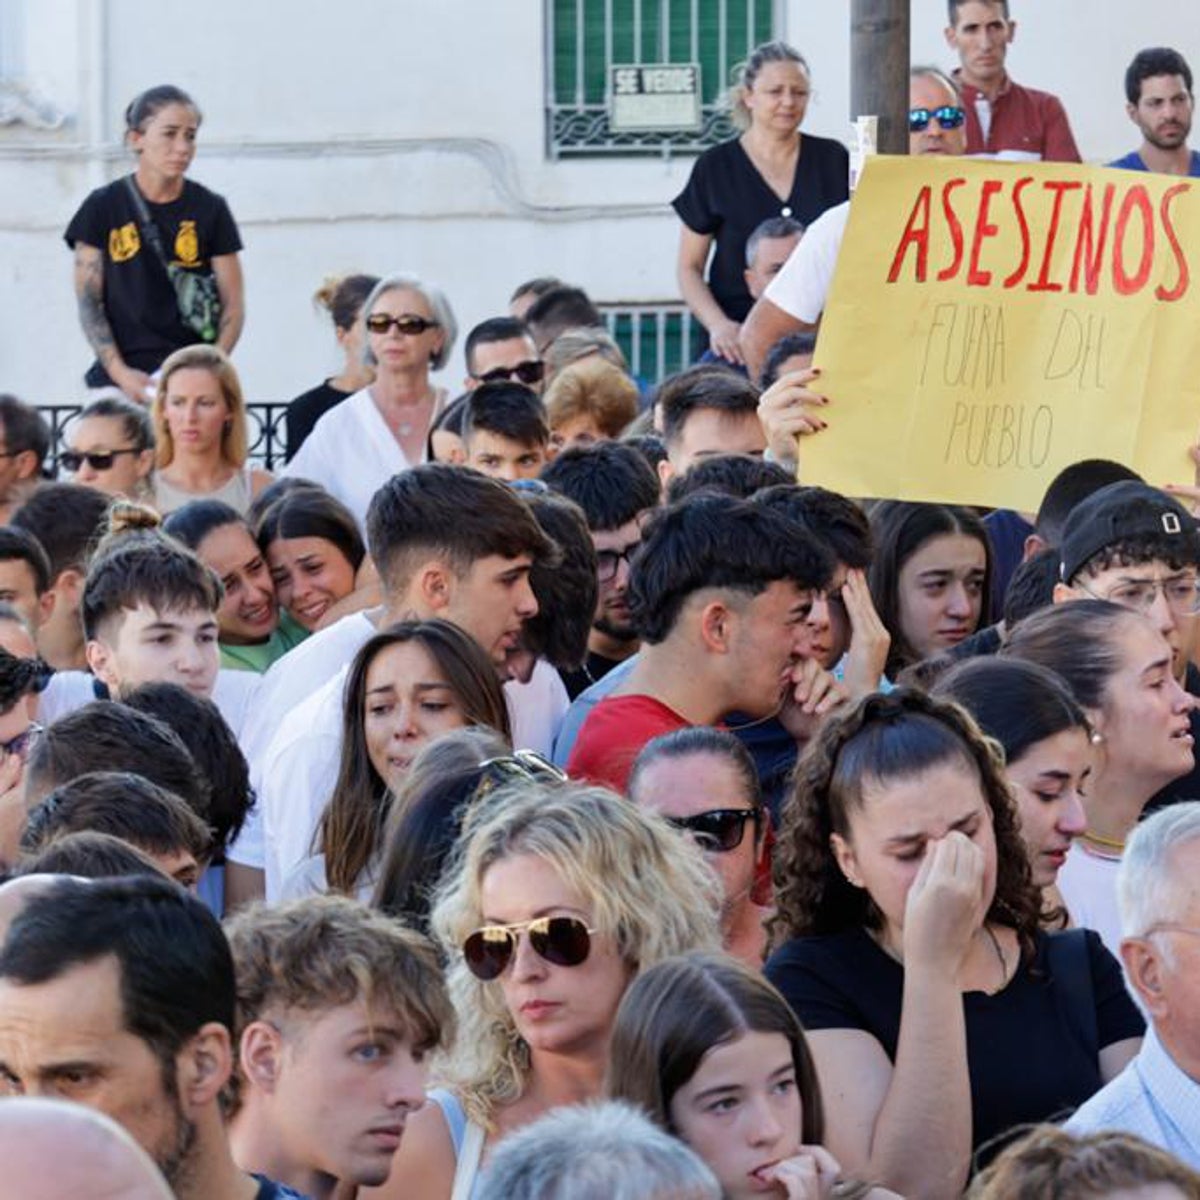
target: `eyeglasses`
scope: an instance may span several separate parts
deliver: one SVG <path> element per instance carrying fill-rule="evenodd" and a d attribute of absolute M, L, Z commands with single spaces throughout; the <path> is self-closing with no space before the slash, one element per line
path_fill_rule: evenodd
<path fill-rule="evenodd" d="M 755 823 L 756 836 L 761 819 L 761 809 L 716 809 L 686 817 L 667 817 L 670 824 L 690 834 L 704 850 L 721 853 L 729 852 L 740 846 L 744 838 L 746 824 L 750 821 Z"/>
<path fill-rule="evenodd" d="M 5 742 L 0 742 L 0 750 L 5 756 L 14 755 L 24 759 L 27 755 L 43 731 L 43 726 L 32 722 L 23 732 Z"/>
<path fill-rule="evenodd" d="M 1200 611 L 1200 580 L 1187 576 L 1165 580 L 1153 579 L 1131 581 L 1117 586 L 1102 596 L 1079 584 L 1080 589 L 1094 598 L 1102 599 L 1142 614 L 1148 613 L 1153 606 L 1160 589 L 1170 611 L 1180 615 L 1191 615 Z"/>
<path fill-rule="evenodd" d="M 1194 936 L 1200 936 L 1200 928 L 1197 928 L 1175 923 L 1164 922 L 1153 925 L 1142 936 L 1147 938 L 1157 933 L 1166 932 L 1179 933 Z"/>
<path fill-rule="evenodd" d="M 575 917 L 539 917 L 527 922 L 481 927 L 466 938 L 462 948 L 465 963 L 472 974 L 482 981 L 491 981 L 500 976 L 507 967 L 515 954 L 520 934 L 526 932 L 531 948 L 544 960 L 555 965 L 571 967 L 583 964 L 590 954 L 590 936 L 595 932 Z"/>
<path fill-rule="evenodd" d="M 430 329 L 439 327 L 439 322 L 412 315 L 397 317 L 377 312 L 367 317 L 365 323 L 368 330 L 375 334 L 385 334 L 394 326 L 399 333 L 416 337 Z"/>
<path fill-rule="evenodd" d="M 545 374 L 545 363 L 540 361 L 526 360 L 512 367 L 495 367 L 478 377 L 481 383 L 504 382 L 516 378 L 523 384 L 532 385 L 542 381 Z"/>
<path fill-rule="evenodd" d="M 123 448 L 110 451 L 80 452 L 69 450 L 59 454 L 59 462 L 68 472 L 76 473 L 85 462 L 92 470 L 103 471 L 110 469 L 118 456 L 126 454 L 138 454 L 143 452 L 136 448 Z"/>
<path fill-rule="evenodd" d="M 952 130 L 961 127 L 965 120 L 965 112 L 962 107 L 948 105 L 932 110 L 925 108 L 909 109 L 909 130 L 913 133 L 919 133 L 927 129 L 931 119 L 935 119 L 943 130 Z"/>
<path fill-rule="evenodd" d="M 532 750 L 519 749 L 510 754 L 489 759 L 480 764 L 481 780 L 476 792 L 477 797 L 506 782 L 536 782 L 559 783 L 567 781 L 568 776 L 545 757 Z"/>
<path fill-rule="evenodd" d="M 602 550 L 596 552 L 598 582 L 605 583 L 610 581 L 616 577 L 621 561 L 630 564 L 633 556 L 642 544 L 638 542 L 620 551 L 614 550 Z"/>

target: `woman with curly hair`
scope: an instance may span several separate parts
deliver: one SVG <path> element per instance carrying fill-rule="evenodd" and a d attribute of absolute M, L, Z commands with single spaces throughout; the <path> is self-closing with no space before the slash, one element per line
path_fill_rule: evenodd
<path fill-rule="evenodd" d="M 766 969 L 807 1030 L 826 1105 L 826 1144 L 847 1173 L 913 1196 L 959 1197 L 975 1151 L 1010 1129 L 1072 1109 L 1122 1069 L 1139 1047 L 1144 1025 L 1124 988 L 1119 967 L 1092 932 L 1045 933 L 1039 927 L 1039 901 L 1000 758 L 962 708 L 900 688 L 890 695 L 870 695 L 844 715 L 831 718 L 802 758 L 785 810 L 776 857 L 778 946 Z"/>
<path fill-rule="evenodd" d="M 638 971 L 689 949 L 718 949 L 715 882 L 694 847 L 660 820 L 605 789 L 569 783 L 542 784 L 526 779 L 500 787 L 475 804 L 464 822 L 460 854 L 439 888 L 431 926 L 449 961 L 447 978 L 460 1025 L 452 1056 L 435 1071 L 445 1087 L 430 1094 L 431 1103 L 410 1118 L 388 1182 L 378 1196 L 447 1200 L 471 1195 L 493 1144 L 558 1105 L 600 1098 L 617 1004 Z"/>

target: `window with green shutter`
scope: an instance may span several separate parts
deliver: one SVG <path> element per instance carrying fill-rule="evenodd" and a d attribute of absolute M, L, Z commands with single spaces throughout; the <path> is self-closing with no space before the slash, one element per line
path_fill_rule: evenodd
<path fill-rule="evenodd" d="M 696 153 L 734 135 L 723 101 L 734 67 L 745 59 L 751 48 L 775 36 L 777 0 L 545 0 L 547 20 L 547 146 L 551 157 L 605 154 L 626 155 Z M 609 68 L 613 64 L 686 63 L 699 63 L 702 98 L 702 127 L 697 131 L 617 132 L 610 129 L 607 111 Z"/>

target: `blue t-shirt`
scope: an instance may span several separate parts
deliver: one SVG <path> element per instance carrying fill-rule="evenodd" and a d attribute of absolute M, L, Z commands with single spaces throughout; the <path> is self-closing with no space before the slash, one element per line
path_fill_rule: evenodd
<path fill-rule="evenodd" d="M 256 1200 L 309 1200 L 306 1196 L 278 1183 L 257 1174 L 251 1176 L 260 1184 Z"/>
<path fill-rule="evenodd" d="M 1149 171 L 1149 169 L 1136 150 L 1123 157 L 1108 164 L 1111 167 L 1130 170 Z M 1189 177 L 1200 177 L 1200 152 L 1193 150 L 1190 154 L 1189 169 L 1187 173 Z"/>

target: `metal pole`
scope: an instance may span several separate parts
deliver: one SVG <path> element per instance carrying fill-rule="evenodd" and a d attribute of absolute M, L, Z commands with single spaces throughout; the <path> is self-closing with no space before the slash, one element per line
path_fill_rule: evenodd
<path fill-rule="evenodd" d="M 907 112 L 908 108 L 908 76 L 910 64 L 910 0 L 851 0 L 851 122 L 860 116 L 876 115 L 879 119 L 877 147 L 880 153 L 906 154 L 908 150 Z"/>

